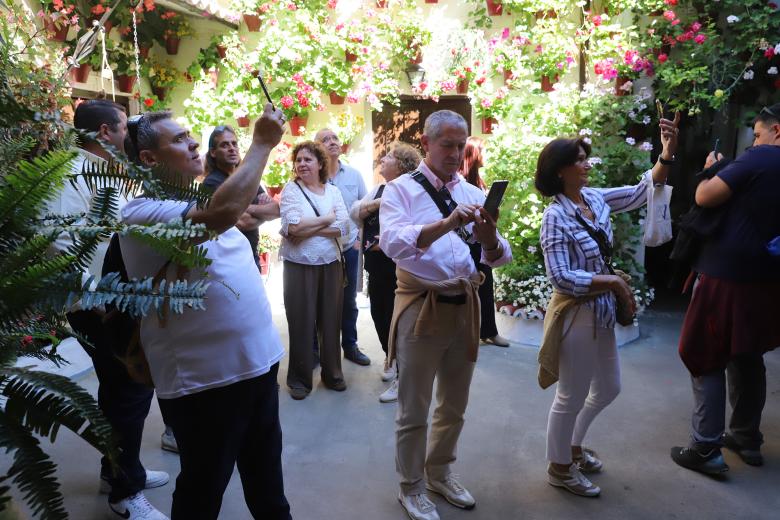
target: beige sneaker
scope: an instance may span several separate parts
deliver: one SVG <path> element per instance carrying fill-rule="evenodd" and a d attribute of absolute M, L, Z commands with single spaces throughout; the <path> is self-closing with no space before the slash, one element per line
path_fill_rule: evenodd
<path fill-rule="evenodd" d="M 444 497 L 450 504 L 463 509 L 469 510 L 475 508 L 475 501 L 472 495 L 456 479 L 454 475 L 450 474 L 443 480 L 428 480 L 425 487 L 430 491 L 434 492 Z"/>
<path fill-rule="evenodd" d="M 577 495 L 587 497 L 597 497 L 600 493 L 600 488 L 587 479 L 579 470 L 576 463 L 572 463 L 567 473 L 561 473 L 555 470 L 552 465 L 548 465 L 548 482 L 555 487 L 561 487 Z"/>
<path fill-rule="evenodd" d="M 603 465 L 602 460 L 598 459 L 594 451 L 583 447 L 581 456 L 573 456 L 573 461 L 582 473 L 587 474 L 597 473 L 603 470 Z"/>
<path fill-rule="evenodd" d="M 398 499 L 408 516 L 413 520 L 440 520 L 436 507 L 428 498 L 426 494 L 404 495 L 399 492 Z"/>

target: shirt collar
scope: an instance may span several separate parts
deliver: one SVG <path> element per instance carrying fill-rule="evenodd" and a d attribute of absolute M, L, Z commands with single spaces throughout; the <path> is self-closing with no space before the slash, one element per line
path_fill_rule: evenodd
<path fill-rule="evenodd" d="M 88 161 L 98 164 L 101 164 L 107 161 L 101 157 L 90 152 L 82 148 L 77 148 L 78 152 L 85 157 Z"/>
<path fill-rule="evenodd" d="M 445 185 L 450 192 L 460 181 L 460 175 L 457 173 L 452 174 L 450 180 L 445 184 L 427 165 L 424 160 L 419 164 L 418 168 L 434 187 L 438 191 Z"/>
<path fill-rule="evenodd" d="M 575 203 L 562 193 L 560 193 L 554 196 L 555 201 L 561 205 L 566 213 L 572 217 L 576 217 L 577 215 L 582 216 L 582 211 Z M 594 202 L 588 194 L 587 190 L 583 189 L 581 193 L 582 197 L 594 213 L 594 217 L 596 220 L 596 225 L 598 228 L 598 214 L 597 216 Z M 588 218 L 584 220 L 588 223 Z"/>

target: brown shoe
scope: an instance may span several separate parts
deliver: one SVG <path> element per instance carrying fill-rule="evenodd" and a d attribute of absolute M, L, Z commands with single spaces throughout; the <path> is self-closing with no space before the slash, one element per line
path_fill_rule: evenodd
<path fill-rule="evenodd" d="M 341 392 L 346 390 L 347 386 L 344 380 L 340 379 L 332 382 L 327 382 L 323 380 L 323 384 L 325 387 L 335 391 Z"/>
<path fill-rule="evenodd" d="M 309 392 L 304 388 L 296 387 L 292 388 L 292 386 L 289 390 L 290 396 L 295 400 L 303 400 L 308 396 Z"/>
<path fill-rule="evenodd" d="M 548 465 L 548 482 L 555 487 L 560 487 L 565 489 L 576 495 L 587 497 L 597 497 L 600 493 L 600 488 L 587 479 L 580 471 L 575 463 L 572 463 L 568 472 L 561 473 L 555 470 L 552 465 Z"/>

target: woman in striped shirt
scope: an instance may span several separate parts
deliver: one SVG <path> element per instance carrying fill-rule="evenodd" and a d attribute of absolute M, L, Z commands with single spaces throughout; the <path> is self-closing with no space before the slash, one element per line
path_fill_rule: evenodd
<path fill-rule="evenodd" d="M 563 333 L 559 348 L 558 385 L 555 398 L 549 414 L 547 436 L 548 482 L 582 496 L 596 497 L 601 490 L 582 474 L 600 472 L 602 464 L 593 451 L 581 447 L 591 421 L 618 395 L 620 388 L 620 372 L 614 331 L 616 298 L 635 309 L 633 291 L 622 278 L 609 272 L 601 251 L 611 249 L 613 235 L 609 214 L 633 210 L 647 203 L 647 189 L 653 184 L 665 183 L 677 146 L 679 114 L 674 121 L 660 119 L 662 149 L 658 162 L 636 185 L 616 188 L 588 188 L 590 144 L 582 139 L 555 139 L 544 148 L 538 159 L 535 186 L 542 195 L 554 198 L 542 216 L 541 241 L 547 273 L 556 292 L 582 300 L 572 305 L 564 318 Z"/>

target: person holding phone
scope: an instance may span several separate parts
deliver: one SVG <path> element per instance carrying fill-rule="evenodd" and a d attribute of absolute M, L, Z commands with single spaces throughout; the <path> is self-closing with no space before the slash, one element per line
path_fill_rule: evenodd
<path fill-rule="evenodd" d="M 683 324 L 679 345 L 680 356 L 691 375 L 695 403 L 692 418 L 692 433 L 688 446 L 671 448 L 671 458 L 680 466 L 707 474 L 717 474 L 729 470 L 720 452 L 723 446 L 733 451 L 749 465 L 759 466 L 764 462 L 760 449 L 763 442 L 760 424 L 766 397 L 766 378 L 763 353 L 780 346 L 780 299 L 780 257 L 772 256 L 770 244 L 780 232 L 780 103 L 762 109 L 753 122 L 754 146 L 698 185 L 695 194 L 696 204 L 704 208 L 724 207 L 724 212 L 718 231 L 703 244 L 693 267 L 698 276 Z M 713 167 L 724 157 L 715 150 L 706 159 L 705 168 Z M 725 414 L 727 389 L 733 413 L 726 432 Z"/>
<path fill-rule="evenodd" d="M 485 275 L 485 280 L 479 288 L 481 317 L 480 328 L 480 338 L 484 343 L 491 344 L 501 347 L 509 347 L 509 341 L 499 335 L 496 324 L 494 294 L 494 281 L 491 267 L 479 261 L 481 253 L 481 247 L 477 244 L 471 246 L 471 253 L 479 271 Z M 483 154 L 484 148 L 482 139 L 473 136 L 468 138 L 464 152 L 464 157 L 460 172 L 461 176 L 469 183 L 483 190 L 487 188 L 485 183 L 480 174 L 480 169 L 483 165 Z"/>
<path fill-rule="evenodd" d="M 665 183 L 677 148 L 679 113 L 674 120 L 660 119 L 662 151 L 655 166 L 634 186 L 607 188 L 588 188 L 591 145 L 582 139 L 556 139 L 547 144 L 539 155 L 534 184 L 542 195 L 553 199 L 543 214 L 540 238 L 547 274 L 555 290 L 545 317 L 545 338 L 540 356 L 542 367 L 557 375 L 558 386 L 548 419 L 547 436 L 548 482 L 580 496 L 593 497 L 600 495 L 600 489 L 582 474 L 600 472 L 603 465 L 594 452 L 582 446 L 589 427 L 595 418 L 620 392 L 620 371 L 614 328 L 616 321 L 616 298 L 635 310 L 633 290 L 619 275 L 609 273 L 609 255 L 600 250 L 611 246 L 613 235 L 609 215 L 639 208 L 647 203 L 647 193 L 654 183 Z M 560 330 L 555 346 L 547 344 L 548 330 Z M 554 366 L 546 365 L 541 354 L 549 352 L 548 347 L 553 351 L 551 358 Z"/>

